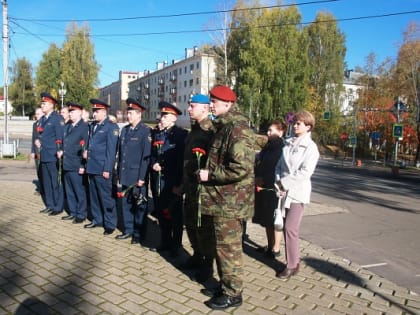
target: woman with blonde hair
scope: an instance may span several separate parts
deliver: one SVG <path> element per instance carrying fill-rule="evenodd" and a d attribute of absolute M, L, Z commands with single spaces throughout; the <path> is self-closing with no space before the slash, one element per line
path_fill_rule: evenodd
<path fill-rule="evenodd" d="M 286 256 L 286 267 L 282 270 L 276 272 L 276 277 L 281 278 L 287 278 L 298 273 L 299 269 L 299 231 L 304 209 L 304 205 L 310 203 L 311 187 L 311 177 L 316 167 L 319 157 L 319 152 L 316 144 L 311 138 L 311 132 L 315 125 L 315 120 L 312 114 L 304 109 L 295 114 L 295 121 L 293 126 L 294 136 L 286 141 L 282 155 L 276 166 L 275 175 L 276 184 L 279 188 L 279 194 L 281 198 L 285 198 L 284 203 L 285 210 L 284 227 L 285 250 Z"/>

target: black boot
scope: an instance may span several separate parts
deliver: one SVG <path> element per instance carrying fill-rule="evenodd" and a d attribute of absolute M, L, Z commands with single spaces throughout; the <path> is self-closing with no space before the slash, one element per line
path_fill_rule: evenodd
<path fill-rule="evenodd" d="M 242 303 L 242 297 L 241 295 L 235 296 L 229 296 L 225 294 L 223 294 L 217 297 L 215 296 L 209 300 L 204 303 L 209 307 L 209 308 L 217 310 L 222 310 L 231 307 L 237 307 L 241 305 Z"/>

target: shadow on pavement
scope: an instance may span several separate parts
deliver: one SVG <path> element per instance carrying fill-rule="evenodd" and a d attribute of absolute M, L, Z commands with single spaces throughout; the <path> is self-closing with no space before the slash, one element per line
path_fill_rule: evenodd
<path fill-rule="evenodd" d="M 15 312 L 15 315 L 29 315 L 36 314 L 49 315 L 54 313 L 55 312 L 51 312 L 47 304 L 46 304 L 37 298 L 33 297 L 29 298 L 26 298 L 18 307 Z"/>
<path fill-rule="evenodd" d="M 415 315 L 415 313 L 393 300 L 370 287 L 364 280 L 355 273 L 344 268 L 336 264 L 323 260 L 311 257 L 302 258 L 306 265 L 312 268 L 317 272 L 333 277 L 337 281 L 348 283 L 353 285 L 358 286 L 367 290 L 398 308 L 406 314 L 411 315 Z"/>
<path fill-rule="evenodd" d="M 257 249 L 260 245 L 251 240 L 249 237 L 246 237 L 243 242 L 243 252 L 250 257 L 264 264 L 272 269 L 273 269 L 273 278 L 275 273 L 275 272 L 279 270 L 283 270 L 286 267 L 284 263 L 281 262 L 276 259 L 267 257 L 265 253 L 261 253 L 257 251 Z"/>
<path fill-rule="evenodd" d="M 334 195 L 335 198 L 339 198 L 343 200 L 348 200 L 362 203 L 366 202 L 380 206 L 388 209 L 416 214 L 420 213 L 419 207 L 414 206 L 410 209 L 398 206 L 399 202 L 394 202 L 378 197 L 385 192 L 395 193 L 396 190 L 402 195 L 416 195 L 420 197 L 418 187 L 420 183 L 420 175 L 416 173 L 411 173 L 403 174 L 396 178 L 392 177 L 389 168 L 349 168 L 336 165 L 323 161 L 325 162 L 319 164 L 313 178 L 313 192 L 329 195 Z M 375 181 L 375 185 L 369 184 L 373 181 L 363 180 L 361 178 L 368 178 Z M 333 168 L 335 176 L 330 175 L 331 168 Z M 382 194 L 375 194 L 376 191 Z M 369 191 L 369 195 L 364 194 Z"/>

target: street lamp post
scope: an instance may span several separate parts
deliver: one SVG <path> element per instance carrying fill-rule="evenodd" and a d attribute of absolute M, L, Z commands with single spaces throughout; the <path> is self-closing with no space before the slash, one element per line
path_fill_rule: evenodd
<path fill-rule="evenodd" d="M 59 88 L 59 93 L 61 100 L 61 108 L 63 108 L 64 104 L 64 96 L 65 96 L 67 91 L 66 90 L 64 87 L 64 83 L 62 80 L 60 83 L 61 88 Z"/>
<path fill-rule="evenodd" d="M 352 154 L 352 165 L 355 165 L 356 163 L 355 155 L 356 155 L 357 135 L 357 109 L 355 105 L 353 92 L 351 89 L 350 93 L 352 93 L 348 95 L 349 104 L 350 106 L 350 103 L 353 108 L 354 122 L 353 127 Z"/>

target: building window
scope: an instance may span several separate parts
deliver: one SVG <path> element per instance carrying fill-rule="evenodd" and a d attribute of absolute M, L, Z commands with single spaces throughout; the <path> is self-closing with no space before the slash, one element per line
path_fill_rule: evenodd
<path fill-rule="evenodd" d="M 193 85 L 193 79 L 190 79 L 189 84 L 190 87 L 194 86 Z"/>
<path fill-rule="evenodd" d="M 194 64 L 191 64 L 190 67 L 190 71 L 193 71 L 194 69 Z"/>
<path fill-rule="evenodd" d="M 197 77 L 196 80 L 196 85 L 199 85 L 200 81 L 199 77 Z"/>
<path fill-rule="evenodd" d="M 182 73 L 182 68 L 179 68 L 179 75 L 183 74 Z"/>
<path fill-rule="evenodd" d="M 187 81 L 185 79 L 184 83 L 184 87 L 187 87 Z"/>
<path fill-rule="evenodd" d="M 186 95 L 184 95 L 184 102 L 186 102 Z"/>
<path fill-rule="evenodd" d="M 201 63 L 197 62 L 196 67 L 198 70 L 200 68 L 200 64 Z"/>
<path fill-rule="evenodd" d="M 187 66 L 185 66 L 184 71 L 185 75 L 187 72 Z"/>

